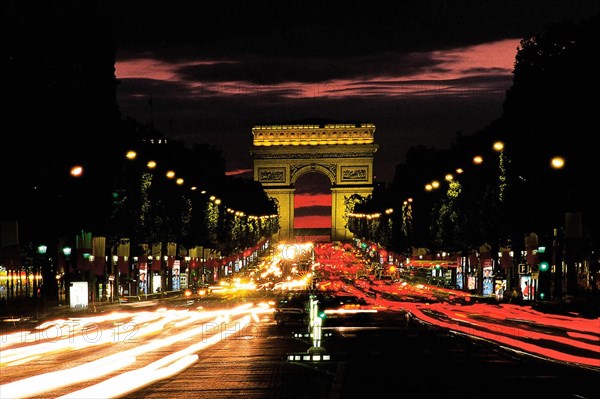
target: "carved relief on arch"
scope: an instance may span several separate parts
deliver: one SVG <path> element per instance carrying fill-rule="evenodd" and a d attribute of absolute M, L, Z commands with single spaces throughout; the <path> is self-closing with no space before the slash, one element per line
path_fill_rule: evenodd
<path fill-rule="evenodd" d="M 315 163 L 305 163 L 301 164 L 294 164 L 290 165 L 290 182 L 294 185 L 298 178 L 307 173 L 314 172 L 319 172 L 328 177 L 332 185 L 335 185 L 337 182 L 336 169 L 337 171 L 337 165 L 333 163 L 329 164 Z"/>

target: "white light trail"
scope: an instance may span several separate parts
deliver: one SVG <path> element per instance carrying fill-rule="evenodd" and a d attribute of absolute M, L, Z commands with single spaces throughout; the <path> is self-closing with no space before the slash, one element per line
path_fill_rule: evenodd
<path fill-rule="evenodd" d="M 60 397 L 60 399 L 65 399 L 69 398 L 76 399 L 83 398 L 96 399 L 105 399 L 119 397 L 140 389 L 162 379 L 171 377 L 182 370 L 190 366 L 198 360 L 198 356 L 196 353 L 224 339 L 229 336 L 221 331 L 216 331 L 212 336 L 169 355 L 142 368 L 134 370 L 124 373 L 95 385 L 86 388 Z M 238 322 L 241 331 L 248 325 L 251 319 L 250 316 L 246 316 Z"/>
<path fill-rule="evenodd" d="M 223 309 L 212 311 L 192 312 L 186 311 L 159 311 L 161 318 L 157 319 L 151 315 L 144 313 L 136 315 L 135 319 L 146 324 L 135 331 L 140 337 L 148 334 L 152 334 L 164 329 L 168 322 L 170 326 L 183 327 L 193 322 L 211 320 L 198 327 L 189 329 L 162 339 L 154 339 L 122 352 L 78 366 L 63 370 L 42 374 L 0 385 L 0 398 L 18 398 L 34 396 L 60 388 L 101 377 L 133 364 L 138 356 L 156 350 L 168 347 L 178 342 L 184 342 L 196 337 L 200 337 L 197 343 L 163 358 L 147 366 L 124 373 L 96 385 L 103 384 L 97 396 L 92 388 L 88 391 L 71 393 L 71 397 L 113 397 L 106 389 L 105 383 L 115 384 L 114 378 L 130 377 L 117 381 L 119 385 L 128 390 L 139 389 L 141 383 L 149 384 L 159 379 L 166 378 L 194 363 L 198 358 L 194 353 L 239 332 L 251 322 L 253 316 L 257 320 L 255 314 L 269 311 L 263 307 L 255 307 L 250 303 L 231 309 Z M 75 341 L 70 333 L 54 342 L 34 343 L 21 348 L 16 348 L 12 351 L 2 351 L 2 363 L 16 364 L 49 354 L 81 347 L 97 345 L 81 339 Z M 227 322 L 232 318 L 236 319 L 245 313 L 241 320 L 236 320 L 232 327 L 228 327 Z M 110 337 L 99 341 L 116 343 L 113 333 Z M 135 377 L 142 370 L 144 378 Z M 155 322 L 146 323 L 149 319 Z M 114 396 L 121 395 L 115 392 Z M 11 337 L 12 342 L 16 337 Z"/>

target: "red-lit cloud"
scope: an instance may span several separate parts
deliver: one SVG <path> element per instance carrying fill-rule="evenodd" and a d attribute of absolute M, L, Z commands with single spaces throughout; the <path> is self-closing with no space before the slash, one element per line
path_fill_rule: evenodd
<path fill-rule="evenodd" d="M 331 216 L 321 216 L 311 215 L 313 216 L 295 217 L 294 220 L 294 228 L 331 228 Z"/>
<path fill-rule="evenodd" d="M 228 176 L 237 176 L 246 174 L 250 174 L 254 171 L 251 169 L 238 169 L 234 170 L 226 171 L 225 175 L 226 174 Z"/>
<path fill-rule="evenodd" d="M 118 79 L 151 79 L 157 84 L 161 82 L 179 85 L 187 89 L 180 96 L 218 96 L 222 97 L 246 95 L 293 99 L 318 97 L 339 98 L 359 96 L 453 95 L 465 92 L 497 90 L 500 83 L 504 89 L 511 74 L 519 40 L 515 38 L 461 48 L 404 54 L 384 54 L 373 56 L 334 60 L 323 58 L 305 59 L 300 66 L 297 60 L 253 57 L 242 56 L 240 60 L 228 59 L 219 61 L 198 59 L 174 63 L 149 58 L 131 59 L 117 62 L 116 72 Z M 269 70 L 268 74 L 257 72 Z"/>
<path fill-rule="evenodd" d="M 295 195 L 294 204 L 295 208 L 310 207 L 331 207 L 331 194 L 305 194 L 301 195 L 297 194 Z"/>

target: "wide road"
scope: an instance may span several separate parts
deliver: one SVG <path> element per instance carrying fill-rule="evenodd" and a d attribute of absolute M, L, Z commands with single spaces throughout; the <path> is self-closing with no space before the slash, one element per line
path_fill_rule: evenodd
<path fill-rule="evenodd" d="M 86 335 L 86 346 L 72 339 L 15 344 L 14 349 L 30 346 L 36 350 L 25 355 L 11 352 L 7 337 L 3 335 L 0 397 L 62 397 L 82 398 L 118 396 L 129 398 L 366 398 L 392 397 L 415 398 L 444 396 L 450 398 L 504 398 L 511 396 L 562 398 L 594 398 L 598 391 L 599 372 L 588 368 L 569 366 L 500 347 L 488 341 L 457 334 L 420 322 L 401 311 L 381 311 L 337 318 L 332 314 L 325 317 L 322 346 L 332 359 L 323 362 L 289 361 L 289 354 L 307 354 L 311 341 L 292 335 L 308 331 L 302 325 L 276 326 L 271 309 L 264 305 L 252 307 L 253 301 L 233 303 L 205 300 L 199 309 L 199 302 L 173 304 L 161 309 L 131 309 L 126 318 L 109 320 L 97 319 L 96 335 L 91 331 L 89 320 L 81 331 L 71 327 L 71 333 Z M 114 334 L 105 342 L 94 342 L 100 332 L 109 331 L 119 331 L 117 340 Z M 56 389 L 36 391 L 38 384 L 56 384 Z M 63 350 L 58 347 L 57 341 L 73 342 Z M 29 389 L 36 394 L 13 395 Z M 112 368 L 102 374 L 107 361 Z M 96 372 L 93 378 L 80 374 Z M 224 308 L 235 309 L 223 316 Z M 71 370 L 71 374 L 52 373 Z M 135 335 L 128 328 L 135 325 Z"/>
<path fill-rule="evenodd" d="M 331 361 L 323 363 L 287 361 L 287 356 L 292 353 L 307 352 L 311 342 L 293 338 L 293 332 L 305 332 L 301 327 L 278 328 L 268 315 L 245 334 L 224 341 L 202 352 L 198 362 L 177 376 L 132 394 L 127 398 L 166 398 L 183 397 L 206 398 L 376 398 L 384 397 L 425 398 L 441 395 L 451 398 L 504 398 L 515 395 L 533 397 L 540 397 L 551 394 L 548 398 L 594 398 L 598 391 L 600 374 L 594 371 L 547 361 L 502 349 L 493 344 L 453 334 L 412 321 L 408 322 L 401 312 L 379 312 L 359 317 L 349 317 L 343 321 L 326 320 L 324 332 L 331 333 L 331 337 L 325 338 L 322 345 L 331 356 Z"/>

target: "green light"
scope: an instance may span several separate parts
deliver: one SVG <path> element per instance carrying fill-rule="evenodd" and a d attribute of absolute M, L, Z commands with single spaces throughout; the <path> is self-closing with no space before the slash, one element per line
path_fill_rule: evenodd
<path fill-rule="evenodd" d="M 323 318 L 327 317 L 326 316 L 326 313 L 324 311 L 320 311 L 322 312 L 319 312 L 318 317 Z"/>
<path fill-rule="evenodd" d="M 540 299 L 542 299 L 542 301 L 545 297 L 545 293 L 541 292 L 540 295 Z"/>
<path fill-rule="evenodd" d="M 539 270 L 543 272 L 548 271 L 550 266 L 548 262 L 544 261 L 541 261 L 539 265 Z"/>
<path fill-rule="evenodd" d="M 542 246 L 538 247 L 538 253 L 545 253 L 546 247 Z"/>

